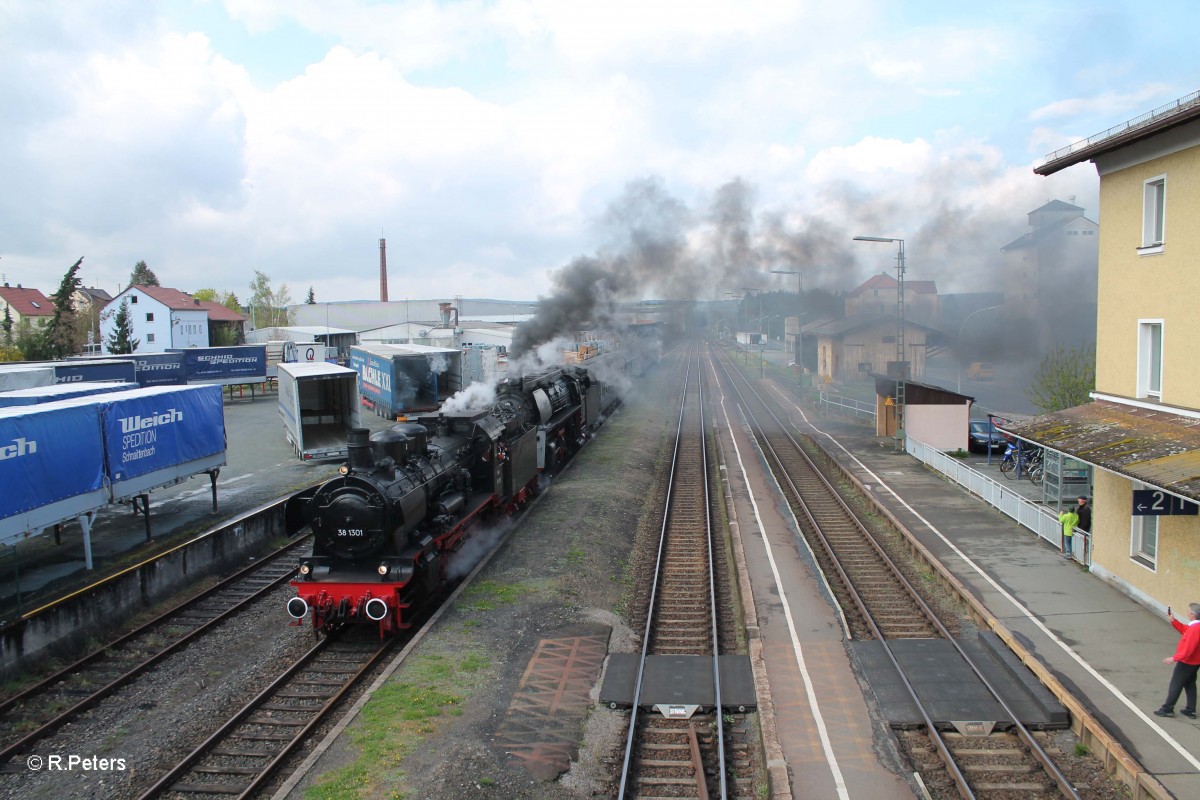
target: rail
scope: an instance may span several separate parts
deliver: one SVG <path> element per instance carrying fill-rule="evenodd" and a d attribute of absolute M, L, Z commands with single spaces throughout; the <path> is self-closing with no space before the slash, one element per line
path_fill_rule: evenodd
<path fill-rule="evenodd" d="M 1062 543 L 1062 528 L 1055 513 L 1013 490 L 1010 484 L 994 480 L 956 458 L 909 436 L 905 438 L 907 452 L 936 471 L 979 497 L 1043 539 L 1061 549 Z M 1090 568 L 1092 556 L 1092 545 L 1090 532 L 1078 531 L 1072 539 L 1073 558 Z"/>
<path fill-rule="evenodd" d="M 0 736 L 0 765 L 26 750 L 35 742 L 50 735 L 173 654 L 178 652 L 289 579 L 295 570 L 293 551 L 306 541 L 302 539 L 287 544 L 207 590 L 175 607 L 0 703 L 0 717 L 7 731 L 20 737 L 13 741 L 6 735 Z M 37 724 L 32 730 L 22 731 L 19 723 Z M 114 668 L 118 673 L 113 677 L 107 677 Z M 128 661 L 132 666 L 121 668 Z"/>
<path fill-rule="evenodd" d="M 743 374 L 738 376 L 746 385 L 747 393 L 730 382 L 747 416 L 753 433 L 782 485 L 791 490 L 792 507 L 808 522 L 806 537 L 818 543 L 846 591 L 901 680 L 924 722 L 924 733 L 963 800 L 996 792 L 1000 787 L 982 782 L 981 776 L 989 767 L 976 764 L 960 766 L 961 755 L 952 748 L 929 714 L 927 702 L 917 692 L 890 646 L 898 636 L 888 632 L 886 616 L 871 610 L 867 592 L 879 596 L 877 579 L 870 577 L 873 572 L 889 574 L 929 622 L 952 647 L 1012 722 L 1014 734 L 1063 797 L 1079 800 L 1079 795 L 1002 695 L 927 604 L 855 513 L 788 430 L 787 426 Z M 868 564 L 863 550 L 874 550 L 879 559 L 875 564 Z M 762 406 L 763 416 L 749 406 L 751 397 Z M 774 446 L 776 441 L 789 451 L 787 457 Z M 1009 772 L 1009 766 L 994 767 L 998 772 Z M 774 423 L 774 430 L 768 430 L 762 420 Z M 895 609 L 894 594 L 886 604 Z M 973 776 L 969 782 L 966 776 L 968 770 Z M 860 584 L 868 589 L 860 593 Z"/>
<path fill-rule="evenodd" d="M 712 715 L 704 715 L 703 724 L 710 729 L 714 740 L 716 789 L 720 798 L 728 797 L 725 751 L 726 730 L 722 710 L 716 592 L 704 407 L 704 380 L 699 355 L 690 355 L 677 418 L 674 446 L 641 647 L 618 790 L 618 798 L 662 791 L 677 796 L 708 797 L 708 773 L 697 735 L 695 718 L 689 716 L 683 728 L 665 714 L 661 718 L 647 712 L 640 718 L 648 657 L 652 655 L 708 656 L 715 695 Z M 681 735 L 688 746 L 676 749 L 669 745 Z M 695 399 L 691 399 L 693 360 L 695 368 Z M 691 614 L 706 605 L 705 619 Z"/>

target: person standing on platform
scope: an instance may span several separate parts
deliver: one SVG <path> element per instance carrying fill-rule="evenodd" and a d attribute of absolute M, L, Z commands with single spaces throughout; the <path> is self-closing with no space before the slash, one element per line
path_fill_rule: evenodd
<path fill-rule="evenodd" d="M 1079 521 L 1079 517 L 1074 508 L 1068 508 L 1061 513 L 1058 518 L 1063 530 L 1062 539 L 1062 554 L 1064 558 L 1073 559 L 1073 540 L 1074 530 Z"/>
<path fill-rule="evenodd" d="M 1160 708 L 1154 711 L 1155 715 L 1161 717 L 1174 717 L 1174 707 L 1182 691 L 1185 696 L 1185 705 L 1181 712 L 1184 716 L 1192 719 L 1196 719 L 1197 673 L 1200 669 L 1200 603 L 1189 603 L 1189 608 L 1187 613 L 1189 621 L 1185 624 L 1174 619 L 1168 606 L 1167 615 L 1172 625 L 1182 636 L 1174 655 L 1164 659 L 1164 664 L 1174 664 L 1166 700 Z"/>
<path fill-rule="evenodd" d="M 1078 520 L 1076 527 L 1077 530 L 1087 533 L 1091 533 L 1091 523 L 1092 511 L 1086 496 L 1082 496 L 1077 498 L 1078 507 L 1076 509 Z"/>

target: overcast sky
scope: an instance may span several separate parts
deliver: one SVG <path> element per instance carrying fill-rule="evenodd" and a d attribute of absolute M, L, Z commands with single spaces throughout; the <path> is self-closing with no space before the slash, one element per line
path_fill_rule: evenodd
<path fill-rule="evenodd" d="M 999 260 L 998 248 L 1026 231 L 1026 213 L 1051 198 L 1072 199 L 1097 221 L 1098 180 L 1090 163 L 1044 179 L 1030 171 L 1048 152 L 1197 90 L 1199 6 L 1194 0 L 988 3 L 940 2 L 721 0 L 387 2 L 383 0 L 0 0 L 0 270 L 8 281 L 53 292 L 69 264 L 84 255 L 83 281 L 115 293 L 140 258 L 167 287 L 230 290 L 246 301 L 253 269 L 262 270 L 301 302 L 311 285 L 318 300 L 378 299 L 378 239 L 387 237 L 391 300 L 451 295 L 529 299 L 552 292 L 552 274 L 578 258 L 628 249 L 648 225 L 703 264 L 715 247 L 752 270 L 801 268 L 813 284 L 843 289 L 893 264 L 891 246 L 850 243 L 853 234 L 905 237 L 911 279 L 936 279 L 943 291 L 985 288 L 979 274 Z M 730 279 L 728 265 L 691 286 L 647 285 L 647 296 L 722 296 Z M 731 250 L 730 225 L 747 237 Z"/>

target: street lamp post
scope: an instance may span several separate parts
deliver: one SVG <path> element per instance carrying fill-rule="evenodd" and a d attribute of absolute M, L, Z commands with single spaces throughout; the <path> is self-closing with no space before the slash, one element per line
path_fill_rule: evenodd
<path fill-rule="evenodd" d="M 801 359 L 801 333 L 800 329 L 802 325 L 803 311 L 803 273 L 799 270 L 771 270 L 771 274 L 790 275 L 796 275 L 798 279 L 797 331 L 794 346 L 794 362 L 799 366 Z M 786 332 L 786 320 L 785 322 L 785 334 Z"/>
<path fill-rule="evenodd" d="M 1001 309 L 1003 305 L 997 305 L 976 310 L 965 317 L 960 326 L 955 342 L 956 353 L 958 362 L 957 379 L 957 391 L 961 393 L 962 367 L 963 358 L 961 348 L 962 346 L 961 341 L 963 332 L 966 322 L 976 315 L 987 311 Z"/>
<path fill-rule="evenodd" d="M 905 393 L 905 383 L 907 376 L 907 365 L 905 341 L 905 316 L 904 285 L 906 269 L 904 239 L 894 237 L 854 236 L 855 241 L 898 243 L 898 250 L 896 258 L 897 282 L 897 329 L 896 342 L 897 362 L 895 414 L 896 424 L 896 449 L 901 450 L 904 437 Z"/>
<path fill-rule="evenodd" d="M 762 311 L 761 306 L 761 295 L 760 290 L 749 288 L 742 288 L 741 291 L 746 292 L 746 296 L 754 296 L 758 298 L 756 313 L 760 315 Z M 761 322 L 761 316 L 757 318 Z M 755 332 L 761 333 L 761 330 Z"/>

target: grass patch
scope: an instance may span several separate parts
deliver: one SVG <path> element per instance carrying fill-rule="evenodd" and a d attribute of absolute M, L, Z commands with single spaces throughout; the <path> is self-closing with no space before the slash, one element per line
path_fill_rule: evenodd
<path fill-rule="evenodd" d="M 473 610 L 482 611 L 492 610 L 498 606 L 512 604 L 527 595 L 537 591 L 532 587 L 521 584 L 508 584 L 495 581 L 481 581 L 468 588 L 464 593 L 462 603 L 465 607 Z"/>
<path fill-rule="evenodd" d="M 400 768 L 401 761 L 420 744 L 426 736 L 436 731 L 438 718 L 460 715 L 466 698 L 455 690 L 483 679 L 480 673 L 491 664 L 486 657 L 477 653 L 467 653 L 459 660 L 442 655 L 423 656 L 405 669 L 398 680 L 391 681 L 374 694 L 350 729 L 350 741 L 359 754 L 355 761 L 323 775 L 305 793 L 306 800 L 356 800 L 362 797 L 404 799 L 408 793 L 398 788 L 404 775 Z"/>

